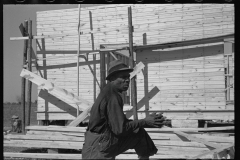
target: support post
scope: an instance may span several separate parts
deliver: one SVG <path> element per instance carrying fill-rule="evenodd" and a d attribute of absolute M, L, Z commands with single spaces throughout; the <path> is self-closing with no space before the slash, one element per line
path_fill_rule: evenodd
<path fill-rule="evenodd" d="M 25 134 L 25 123 L 26 125 L 25 118 L 26 120 L 25 115 L 25 96 L 26 82 L 25 78 L 22 78 L 22 84 L 21 97 L 22 113 L 22 133 Z M 23 58 L 23 66 L 25 66 L 27 58 L 27 54 L 28 40 L 24 40 Z M 26 19 L 24 22 L 24 29 L 23 36 L 27 36 L 28 28 L 28 22 Z"/>
<path fill-rule="evenodd" d="M 131 7 L 128 7 L 128 19 L 129 35 L 129 50 L 130 54 L 129 61 L 130 67 L 133 68 L 135 67 L 134 57 L 133 50 L 133 34 L 132 17 L 132 12 Z M 138 119 L 137 112 L 137 100 L 136 83 L 136 76 L 131 79 L 131 103 L 133 107 L 133 112 L 134 120 L 137 120 Z"/>
<path fill-rule="evenodd" d="M 100 52 L 100 73 L 101 85 L 100 89 L 101 87 L 101 90 L 105 87 L 106 83 L 106 79 L 105 81 L 106 76 L 106 72 L 105 59 L 105 52 Z"/>
<path fill-rule="evenodd" d="M 80 43 L 80 9 L 81 5 L 80 3 L 78 7 L 79 11 L 79 16 L 78 31 L 78 43 L 77 58 L 77 94 L 79 97 L 79 57 Z M 79 107 L 77 104 L 77 118 L 79 115 Z"/>
<path fill-rule="evenodd" d="M 230 42 L 224 42 L 224 55 L 227 55 L 227 67 L 226 65 L 227 73 L 225 74 L 230 74 L 229 69 L 229 54 L 232 54 L 232 43 Z M 226 90 L 227 94 L 227 99 L 225 100 L 229 101 L 230 99 L 230 86 L 229 88 L 230 84 L 230 78 L 231 77 L 227 76 L 227 92 Z"/>
<path fill-rule="evenodd" d="M 29 38 L 28 43 L 28 69 L 31 73 L 32 69 L 32 62 L 31 64 L 32 58 L 32 21 L 30 20 L 28 20 L 28 34 Z M 28 81 L 28 94 L 27 92 L 28 96 L 27 94 L 28 98 L 28 110 L 27 125 L 28 126 L 30 125 L 31 109 L 31 97 L 32 83 L 29 79 Z"/>
<path fill-rule="evenodd" d="M 96 75 L 96 64 L 95 63 L 96 59 L 96 55 L 94 53 L 93 57 L 94 73 L 93 71 L 94 77 L 93 83 L 94 89 L 94 103 L 96 99 L 96 80 L 97 82 Z M 90 23 L 90 27 L 91 31 L 93 31 L 92 16 L 92 14 L 90 10 L 89 12 Z M 94 37 L 92 32 L 91 35 L 91 39 L 92 45 L 92 49 L 94 52 Z"/>

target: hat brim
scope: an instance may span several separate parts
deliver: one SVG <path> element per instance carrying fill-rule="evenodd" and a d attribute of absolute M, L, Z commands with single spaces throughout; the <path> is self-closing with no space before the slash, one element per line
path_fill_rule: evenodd
<path fill-rule="evenodd" d="M 134 70 L 132 69 L 127 68 L 123 68 L 116 71 L 111 72 L 113 73 L 108 74 L 108 77 L 107 75 L 106 80 L 110 80 L 110 77 L 114 74 L 118 73 L 119 72 L 126 71 L 127 72 L 131 72 Z"/>

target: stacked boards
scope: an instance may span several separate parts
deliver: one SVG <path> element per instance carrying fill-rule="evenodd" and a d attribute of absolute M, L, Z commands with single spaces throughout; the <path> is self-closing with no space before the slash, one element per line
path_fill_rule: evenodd
<path fill-rule="evenodd" d="M 128 43 L 128 7 L 132 6 L 132 19 L 134 28 L 133 37 L 133 43 L 136 45 L 143 45 L 143 34 L 145 34 L 146 40 L 146 44 L 155 44 L 204 38 L 224 35 L 234 33 L 234 5 L 230 4 L 124 4 L 114 5 L 81 8 L 80 31 L 80 50 L 86 50 L 99 49 L 100 44 L 115 44 Z M 180 49 L 177 51 L 172 51 L 171 55 L 166 52 L 151 52 L 151 55 L 145 52 L 137 53 L 137 62 L 142 61 L 148 65 L 148 77 L 149 87 L 146 88 L 143 74 L 138 76 L 138 102 L 142 108 L 156 110 L 166 110 L 173 105 L 175 110 L 200 110 L 204 109 L 209 110 L 223 110 L 225 105 L 223 92 L 211 92 L 216 89 L 220 90 L 224 89 L 222 59 L 221 61 L 223 47 L 215 45 L 205 52 L 205 47 L 184 51 Z M 57 85 L 77 95 L 77 58 L 76 56 L 78 44 L 78 8 L 72 9 L 37 12 L 37 35 L 44 35 L 49 37 L 39 42 L 37 56 L 39 59 L 40 70 L 46 79 L 52 81 Z M 92 102 L 94 101 L 94 96 L 99 94 L 100 75 L 99 54 L 95 58 L 92 54 L 88 54 L 87 59 L 80 57 L 80 70 L 79 79 L 80 97 Z M 62 119 L 71 120 L 76 118 L 76 110 L 71 103 L 64 103 L 59 99 L 39 89 L 37 120 L 43 120 L 48 119 L 52 120 Z M 89 11 L 91 11 L 92 18 L 94 47 L 93 49 L 90 31 L 90 16 Z M 181 94 L 178 90 L 190 90 L 188 89 L 196 90 L 192 95 L 187 96 L 188 93 Z M 191 116 L 205 119 L 203 115 L 195 112 Z M 195 78 L 188 73 L 198 74 L 198 79 L 193 79 L 189 82 L 189 77 Z M 164 86 L 162 85 L 166 79 L 171 77 L 170 82 Z M 226 115 L 223 119 L 231 119 L 233 116 Z M 171 68 L 164 69 L 164 67 L 172 65 Z M 211 117 L 212 113 L 208 112 L 208 117 Z M 158 83 L 158 88 L 154 88 L 156 83 Z M 213 78 L 210 82 L 207 78 Z M 179 99 L 175 99 L 177 95 L 179 95 Z M 219 54 L 215 53 L 220 49 Z M 182 68 L 182 64 L 187 66 Z M 162 93 L 157 93 L 159 89 Z M 186 119 L 190 117 L 182 116 Z M 213 51 L 213 54 L 207 53 Z M 212 77 L 212 72 L 214 72 L 214 76 Z M 206 91 L 207 88 L 212 91 Z M 148 96 L 152 99 L 150 102 Z M 163 92 L 167 93 L 162 96 Z M 189 52 L 197 52 L 192 54 Z M 149 56 L 149 60 L 145 58 Z M 210 64 L 206 65 L 210 60 Z M 182 113 L 185 115 L 190 113 Z M 175 118 L 174 114 L 171 118 Z M 217 81 L 214 85 L 211 84 Z M 172 93 L 175 90 L 178 92 Z M 165 73 L 167 70 L 169 74 Z M 94 83 L 94 76 L 96 80 Z"/>
<path fill-rule="evenodd" d="M 146 128 L 146 130 L 156 146 L 158 150 L 157 154 L 149 158 L 177 158 L 184 159 L 193 157 L 205 152 L 209 151 L 213 149 L 206 146 L 205 143 L 211 143 L 219 146 L 218 147 L 231 145 L 234 146 L 234 135 L 227 133 L 212 133 L 209 131 L 224 130 L 231 130 L 235 127 L 213 127 L 208 129 L 200 128 L 199 129 L 195 128 L 184 129 L 178 128 Z M 26 129 L 28 130 L 26 135 L 4 135 L 4 146 L 24 147 L 31 148 L 37 148 L 60 149 L 70 149 L 81 150 L 84 142 L 84 134 L 87 128 L 79 127 L 55 126 L 27 126 Z M 5 152 L 3 157 L 20 157 L 33 158 L 68 159 L 81 159 L 82 155 L 80 153 L 76 154 L 72 154 L 66 153 L 67 154 L 37 153 L 19 153 Z M 134 149 L 130 149 L 125 152 L 117 156 L 116 159 L 138 159 Z M 189 141 L 178 136 L 174 131 L 181 131 L 190 135 L 203 142 L 193 141 Z M 203 158 L 212 158 L 212 154 L 206 154 Z M 196 131 L 203 131 L 209 133 L 198 132 Z M 234 151 L 230 154 L 234 155 Z"/>

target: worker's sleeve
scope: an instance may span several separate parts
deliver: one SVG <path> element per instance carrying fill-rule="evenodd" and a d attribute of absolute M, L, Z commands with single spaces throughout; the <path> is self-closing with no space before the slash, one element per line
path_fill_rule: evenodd
<path fill-rule="evenodd" d="M 124 114 L 123 110 L 121 106 L 122 100 L 121 98 L 115 95 L 112 95 L 110 99 L 109 98 L 107 106 L 108 116 L 108 122 L 110 126 L 113 133 L 119 136 L 126 136 L 130 133 L 131 133 L 138 128 L 144 126 L 145 122 L 144 120 L 137 120 L 129 121 Z"/>

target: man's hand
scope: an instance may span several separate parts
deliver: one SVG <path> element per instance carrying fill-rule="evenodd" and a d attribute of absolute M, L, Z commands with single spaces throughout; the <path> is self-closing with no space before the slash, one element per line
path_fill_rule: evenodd
<path fill-rule="evenodd" d="M 145 123 L 144 127 L 160 127 L 165 124 L 164 122 L 166 119 L 167 118 L 163 116 L 162 113 L 158 114 L 156 113 L 154 113 L 150 115 L 144 119 Z"/>

